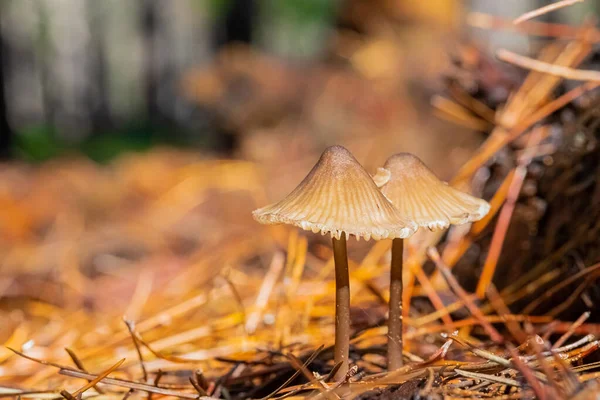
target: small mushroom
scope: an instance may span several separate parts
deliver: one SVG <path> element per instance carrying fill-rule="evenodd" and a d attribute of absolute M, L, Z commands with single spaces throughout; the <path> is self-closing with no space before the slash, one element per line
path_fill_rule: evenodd
<path fill-rule="evenodd" d="M 335 363 L 343 362 L 336 375 L 337 380 L 343 378 L 348 370 L 349 341 L 350 331 L 350 292 L 346 240 L 351 234 L 358 238 L 370 239 L 403 238 L 412 235 L 417 228 L 416 224 L 407 222 L 379 190 L 370 176 L 346 148 L 339 146 L 332 146 L 325 150 L 317 163 L 306 177 L 289 195 L 279 202 L 254 211 L 253 216 L 259 222 L 265 224 L 289 224 L 324 235 L 330 233 L 332 240 L 335 266 L 336 292 L 335 347 L 334 351 Z"/>
<path fill-rule="evenodd" d="M 382 192 L 392 203 L 402 216 L 421 227 L 426 227 L 432 230 L 447 229 L 452 223 L 457 225 L 479 220 L 489 212 L 490 206 L 487 202 L 455 189 L 438 179 L 436 175 L 416 156 L 408 153 L 400 153 L 390 157 L 383 166 L 373 178 Z M 388 370 L 396 370 L 403 365 L 402 354 L 402 268 L 403 242 L 401 238 L 393 239 L 390 279 L 390 306 L 388 328 Z"/>

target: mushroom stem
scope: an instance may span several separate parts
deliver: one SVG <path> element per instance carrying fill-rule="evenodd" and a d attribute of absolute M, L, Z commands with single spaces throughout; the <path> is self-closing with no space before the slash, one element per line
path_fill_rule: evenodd
<path fill-rule="evenodd" d="M 340 239 L 332 238 L 335 267 L 336 289 L 336 300 L 335 337 L 334 358 L 336 364 L 342 362 L 342 364 L 335 376 L 336 381 L 344 378 L 348 370 L 349 347 L 350 331 L 350 291 L 348 265 L 346 239 L 343 232 Z"/>
<path fill-rule="evenodd" d="M 390 292 L 389 307 L 388 330 L 388 344 L 387 348 L 388 358 L 388 370 L 392 371 L 402 367 L 403 363 L 402 351 L 403 351 L 402 331 L 403 327 L 402 320 L 402 299 L 403 285 L 402 281 L 403 263 L 403 239 L 395 238 L 392 243 L 392 249 L 390 273 Z"/>

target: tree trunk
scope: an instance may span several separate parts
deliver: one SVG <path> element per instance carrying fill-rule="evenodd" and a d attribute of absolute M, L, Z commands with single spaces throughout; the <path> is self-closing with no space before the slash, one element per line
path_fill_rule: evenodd
<path fill-rule="evenodd" d="M 218 21 L 215 30 L 215 44 L 218 49 L 230 43 L 237 42 L 251 44 L 253 37 L 253 31 L 255 24 L 256 8 L 256 4 L 255 0 L 234 0 L 228 9 L 222 21 Z"/>
<path fill-rule="evenodd" d="M 4 159 L 9 157 L 11 152 L 12 138 L 12 131 L 9 125 L 6 100 L 6 93 L 4 85 L 4 65 L 5 59 L 4 54 L 5 48 L 3 39 L 1 35 L 1 28 L 0 30 L 0 158 Z"/>
<path fill-rule="evenodd" d="M 152 122 L 159 120 L 160 110 L 158 103 L 158 73 L 156 32 L 158 23 L 156 1 L 154 0 L 144 0 L 142 4 L 142 32 L 143 36 L 145 57 L 144 62 L 144 89 L 146 100 L 146 109 L 148 119 Z"/>

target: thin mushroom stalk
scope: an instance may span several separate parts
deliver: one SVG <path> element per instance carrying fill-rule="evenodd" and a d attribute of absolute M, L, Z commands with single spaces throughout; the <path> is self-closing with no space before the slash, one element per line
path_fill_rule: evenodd
<path fill-rule="evenodd" d="M 402 307 L 403 281 L 402 279 L 403 269 L 404 240 L 400 238 L 395 238 L 392 243 L 392 249 L 390 271 L 390 287 L 387 348 L 388 358 L 388 370 L 395 370 L 403 366 L 403 343 L 402 336 L 403 332 Z"/>
<path fill-rule="evenodd" d="M 340 239 L 332 238 L 335 268 L 336 297 L 335 312 L 335 334 L 334 357 L 335 364 L 342 363 L 335 376 L 335 380 L 339 380 L 344 378 L 349 368 L 348 358 L 349 354 L 350 322 L 350 293 L 349 274 L 347 254 L 346 238 L 343 234 Z"/>
<path fill-rule="evenodd" d="M 325 150 L 313 168 L 300 184 L 287 196 L 281 201 L 254 211 L 252 216 L 259 222 L 265 224 L 289 224 L 314 233 L 328 234 L 332 236 L 336 276 L 335 342 L 334 353 L 336 363 L 343 362 L 336 375 L 336 379 L 344 379 L 349 367 L 350 315 L 350 291 L 346 240 L 349 235 L 368 240 L 372 238 L 376 240 L 409 237 L 417 229 L 417 225 L 406 221 L 379 189 L 371 177 L 351 154 L 348 150 L 340 146 L 332 146 Z"/>
<path fill-rule="evenodd" d="M 383 168 L 379 169 L 373 179 L 384 195 L 389 199 L 399 212 L 401 216 L 419 227 L 426 227 L 431 230 L 447 229 L 451 224 L 462 224 L 478 220 L 484 217 L 489 211 L 490 206 L 487 202 L 457 190 L 438 179 L 432 171 L 417 157 L 408 153 L 400 153 L 389 157 Z M 394 239 L 392 246 L 392 258 L 390 268 L 390 293 L 388 331 L 388 367 L 390 371 L 400 368 L 403 364 L 402 355 L 402 294 L 403 244 L 402 239 Z"/>

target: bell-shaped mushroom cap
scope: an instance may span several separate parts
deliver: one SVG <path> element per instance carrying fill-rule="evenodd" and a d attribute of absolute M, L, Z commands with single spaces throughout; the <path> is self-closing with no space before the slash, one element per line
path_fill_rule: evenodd
<path fill-rule="evenodd" d="M 400 212 L 400 214 L 422 227 L 427 227 L 432 230 L 445 229 L 451 224 L 463 224 L 481 219 L 489 212 L 490 206 L 487 202 L 455 189 L 438 179 L 436 175 L 417 157 L 409 153 L 399 153 L 389 158 L 373 179 L 384 194 Z"/>
<path fill-rule="evenodd" d="M 398 212 L 379 190 L 370 176 L 346 148 L 339 146 L 333 146 L 326 149 L 315 166 L 299 185 L 286 197 L 279 202 L 254 211 L 253 216 L 259 222 L 265 224 L 288 224 L 323 234 L 329 233 L 339 239 L 343 231 L 347 236 L 354 235 L 359 239 L 362 235 L 365 239 L 404 238 L 410 236 L 418 227 L 400 216 Z"/>

